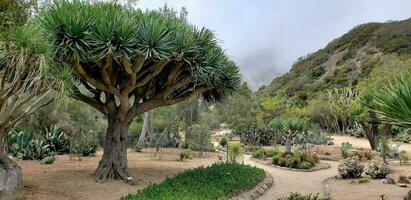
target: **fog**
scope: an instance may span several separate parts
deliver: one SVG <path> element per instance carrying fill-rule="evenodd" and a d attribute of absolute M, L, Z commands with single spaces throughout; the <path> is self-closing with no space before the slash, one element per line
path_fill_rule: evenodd
<path fill-rule="evenodd" d="M 295 61 L 300 57 L 324 47 L 329 42 L 345 33 L 355 26 L 366 22 L 384 22 L 388 20 L 400 20 L 410 18 L 411 0 L 280 0 L 257 0 L 253 1 L 237 0 L 138 0 L 137 6 L 143 9 L 157 9 L 165 4 L 178 10 L 183 6 L 187 8 L 189 21 L 193 24 L 207 27 L 216 33 L 228 55 L 237 63 L 243 76 L 243 80 L 249 82 L 253 89 L 269 83 L 277 76 L 287 72 Z"/>

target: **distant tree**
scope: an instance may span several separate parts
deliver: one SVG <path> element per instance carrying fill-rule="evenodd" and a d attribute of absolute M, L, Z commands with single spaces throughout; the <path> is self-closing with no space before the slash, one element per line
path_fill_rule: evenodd
<path fill-rule="evenodd" d="M 108 120 L 108 125 L 103 155 L 95 174 L 98 179 L 115 178 L 126 180 L 132 179 L 127 162 L 127 131 L 134 118 L 148 111 L 158 107 L 171 105 L 202 95 L 205 100 L 218 100 L 237 89 L 240 79 L 239 71 L 236 65 L 227 57 L 219 46 L 213 33 L 205 28 L 198 29 L 177 16 L 167 15 L 159 11 L 143 11 L 130 9 L 111 3 L 90 3 L 82 1 L 59 1 L 49 6 L 45 13 L 39 18 L 42 23 L 45 32 L 52 42 L 54 64 L 62 68 L 70 68 L 74 73 L 71 77 L 74 93 L 71 97 L 87 103 L 106 116 Z"/>
<path fill-rule="evenodd" d="M 285 152 L 291 152 L 291 147 L 293 142 L 297 135 L 303 131 L 306 131 L 308 127 L 307 126 L 307 122 L 303 119 L 298 118 L 294 117 L 287 118 L 277 117 L 278 118 L 274 118 L 270 125 L 271 126 L 276 129 L 282 136 L 285 142 L 286 149 Z"/>
<path fill-rule="evenodd" d="M 0 41 L 0 166 L 6 173 L 0 181 L 0 185 L 7 187 L 1 187 L 0 194 L 0 199 L 8 199 L 14 190 L 21 188 L 21 169 L 15 162 L 8 158 L 7 153 L 4 148 L 4 138 L 6 133 L 20 121 L 51 102 L 50 90 L 50 86 L 57 90 L 64 89 L 64 82 L 61 82 L 57 82 L 55 77 L 60 77 L 64 80 L 65 71 L 60 71 L 49 64 L 49 60 L 47 56 L 49 53 L 49 49 L 44 38 L 41 29 L 36 25 L 29 25 L 21 27 L 14 27 L 8 36 L 7 41 Z"/>

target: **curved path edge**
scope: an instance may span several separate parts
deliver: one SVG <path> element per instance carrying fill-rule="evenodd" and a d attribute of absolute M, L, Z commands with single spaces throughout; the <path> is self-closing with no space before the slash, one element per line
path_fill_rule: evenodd
<path fill-rule="evenodd" d="M 234 196 L 227 198 L 229 200 L 254 200 L 261 196 L 273 186 L 274 182 L 274 180 L 270 173 L 266 172 L 265 173 L 266 175 L 264 179 L 261 181 L 255 186 L 250 190 L 244 191 L 239 194 L 237 194 Z"/>

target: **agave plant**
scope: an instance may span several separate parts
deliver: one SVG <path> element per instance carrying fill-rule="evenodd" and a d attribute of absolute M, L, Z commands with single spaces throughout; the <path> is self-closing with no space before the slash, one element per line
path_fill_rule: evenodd
<path fill-rule="evenodd" d="M 61 128 L 56 125 L 53 125 L 49 127 L 51 128 L 45 128 L 44 131 L 44 136 L 47 142 L 50 147 L 51 151 L 56 152 L 64 152 L 68 151 L 69 141 L 66 137 L 65 139 L 64 133 L 61 129 Z"/>
<path fill-rule="evenodd" d="M 399 76 L 388 82 L 385 87 L 379 88 L 372 96 L 376 104 L 373 108 L 381 117 L 381 120 L 387 123 L 404 127 L 411 127 L 411 74 L 407 73 Z"/>

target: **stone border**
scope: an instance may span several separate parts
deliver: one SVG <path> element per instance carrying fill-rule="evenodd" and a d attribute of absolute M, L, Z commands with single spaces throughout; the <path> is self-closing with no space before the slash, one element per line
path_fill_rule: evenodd
<path fill-rule="evenodd" d="M 231 200 L 254 200 L 261 196 L 270 189 L 273 185 L 274 181 L 272 176 L 267 172 L 265 172 L 265 178 L 261 181 L 254 187 L 251 190 L 243 191 L 242 192 L 231 197 L 226 198 L 226 199 Z"/>
<path fill-rule="evenodd" d="M 271 167 L 277 168 L 279 169 L 292 171 L 305 172 L 312 172 L 321 170 L 325 170 L 331 168 L 331 165 L 325 162 L 321 162 L 326 165 L 323 166 L 320 166 L 317 168 L 314 167 L 310 169 L 297 169 L 293 168 L 283 167 L 277 165 L 271 164 L 269 164 L 259 159 L 253 158 L 251 157 L 250 159 L 255 162 Z"/>

